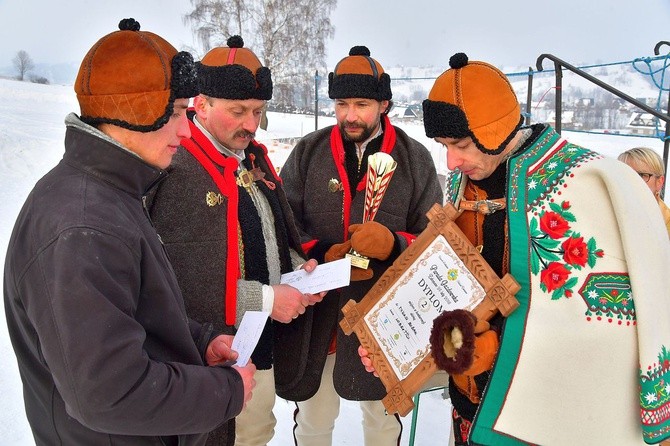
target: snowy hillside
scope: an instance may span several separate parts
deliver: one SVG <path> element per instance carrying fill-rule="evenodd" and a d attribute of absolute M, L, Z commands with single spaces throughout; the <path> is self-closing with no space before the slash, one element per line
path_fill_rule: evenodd
<path fill-rule="evenodd" d="M 658 99 L 659 92 L 650 76 L 642 73 L 649 73 L 650 68 L 642 62 L 634 64 L 624 64 L 590 67 L 584 65 L 583 71 L 592 76 L 635 98 Z M 418 103 L 426 97 L 435 80 L 447 67 L 446 63 L 443 68 L 437 67 L 390 67 L 387 71 L 391 77 L 394 101 L 404 103 Z M 533 68 L 533 103 L 539 102 L 543 97 L 546 102 L 553 96 L 552 89 L 556 83 L 553 62 L 547 59 L 543 64 L 544 71 L 536 73 L 536 67 L 498 67 L 507 75 L 520 101 L 525 103 L 528 89 L 528 69 Z M 583 98 L 601 98 L 606 92 L 587 80 L 565 69 L 563 69 L 563 94 L 564 106 L 568 106 L 576 100 Z M 656 70 L 662 66 L 663 61 L 653 61 L 651 69 Z M 660 84 L 660 72 L 655 75 Z M 664 101 L 667 95 L 662 95 Z"/>

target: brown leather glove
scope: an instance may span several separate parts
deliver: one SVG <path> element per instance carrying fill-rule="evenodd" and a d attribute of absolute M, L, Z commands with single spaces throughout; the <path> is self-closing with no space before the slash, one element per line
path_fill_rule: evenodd
<path fill-rule="evenodd" d="M 463 310 L 445 311 L 434 320 L 430 338 L 431 352 L 435 360 L 437 367 L 446 371 L 450 374 L 457 388 L 474 403 L 480 403 L 480 393 L 474 377 L 486 371 L 491 369 L 499 348 L 499 342 L 498 335 L 494 330 L 488 329 L 488 323 L 480 324 L 470 311 Z M 486 331 L 480 332 L 481 328 Z"/>
<path fill-rule="evenodd" d="M 490 330 L 488 323 L 479 324 L 471 312 L 464 310 L 454 310 L 444 312 L 434 320 L 430 337 L 431 351 L 437 366 L 452 375 L 457 374 L 477 375 L 491 366 L 498 349 L 498 340 L 495 331 Z M 485 363 L 490 358 L 490 363 Z M 483 367 L 481 361 L 485 361 Z"/>
<path fill-rule="evenodd" d="M 499 346 L 499 342 L 497 333 L 491 329 L 475 337 L 475 348 L 473 354 L 473 361 L 471 366 L 461 374 L 452 374 L 451 376 L 455 385 L 461 393 L 468 397 L 470 401 L 476 404 L 481 402 L 480 391 L 474 377 L 492 368 Z"/>
<path fill-rule="evenodd" d="M 351 242 L 348 240 L 342 243 L 333 245 L 328 249 L 324 255 L 325 262 L 329 262 L 342 259 L 344 258 L 346 253 L 351 249 Z"/>
<path fill-rule="evenodd" d="M 493 330 L 488 330 L 483 333 L 475 337 L 474 345 L 473 360 L 471 366 L 463 372 L 463 375 L 475 376 L 491 369 L 499 347 L 499 343 L 498 334 Z"/>
<path fill-rule="evenodd" d="M 331 246 L 326 252 L 324 256 L 325 262 L 328 262 L 341 259 L 345 257 L 345 254 L 349 252 L 351 248 L 351 240 L 344 241 L 345 242 Z M 351 273 L 350 277 L 351 281 L 359 281 L 371 279 L 373 276 L 373 271 L 371 268 L 363 269 L 355 267 L 351 267 Z"/>
<path fill-rule="evenodd" d="M 388 228 L 381 224 L 374 221 L 369 221 L 362 224 L 354 224 L 349 227 L 349 232 L 351 235 L 351 245 L 355 251 L 364 256 L 381 260 L 387 260 L 393 249 L 395 242 L 394 236 Z"/>

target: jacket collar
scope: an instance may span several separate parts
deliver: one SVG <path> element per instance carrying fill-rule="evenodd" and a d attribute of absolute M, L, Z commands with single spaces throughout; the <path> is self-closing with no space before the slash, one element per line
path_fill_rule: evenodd
<path fill-rule="evenodd" d="M 138 156 L 95 128 L 84 123 L 72 112 L 66 118 L 65 153 L 63 160 L 68 164 L 137 197 L 143 196 L 163 178 L 167 176 L 167 171 L 149 165 Z"/>

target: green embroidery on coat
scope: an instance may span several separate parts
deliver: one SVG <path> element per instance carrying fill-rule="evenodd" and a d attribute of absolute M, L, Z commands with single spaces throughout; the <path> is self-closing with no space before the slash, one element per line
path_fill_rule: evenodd
<path fill-rule="evenodd" d="M 604 253 L 602 249 L 598 249 L 594 237 L 585 242 L 584 237 L 571 229 L 570 223 L 576 221 L 575 215 L 570 212 L 570 205 L 569 201 L 564 201 L 559 205 L 553 202 L 549 203 L 550 211 L 544 210 L 539 214 L 539 218 L 531 218 L 530 223 L 530 263 L 532 275 L 540 275 L 540 289 L 551 294 L 552 301 L 564 297 L 570 298 L 573 294 L 573 289 L 577 283 L 577 277 L 570 277 L 574 269 L 580 270 L 588 265 L 591 269 L 595 266 L 597 259 L 603 257 Z"/>
<path fill-rule="evenodd" d="M 655 440 L 667 435 L 670 431 L 670 354 L 664 345 L 658 356 L 658 362 L 651 365 L 647 365 L 646 373 L 640 368 L 640 384 L 641 388 L 640 395 L 641 416 L 643 435 L 646 440 Z"/>
<path fill-rule="evenodd" d="M 635 307 L 631 289 L 629 275 L 626 273 L 602 273 L 600 274 L 589 274 L 579 292 L 587 306 L 586 317 L 590 322 L 594 318 L 599 321 L 603 320 L 612 323 L 615 318 L 618 319 L 618 324 L 621 325 L 625 322 L 627 326 L 636 325 Z"/>
<path fill-rule="evenodd" d="M 572 176 L 571 169 L 579 164 L 582 160 L 587 159 L 601 157 L 596 153 L 576 145 L 570 143 L 566 143 L 545 160 L 544 162 L 528 172 L 527 181 L 527 202 L 530 207 L 537 206 L 539 202 L 545 200 L 549 194 L 561 194 L 561 189 L 568 186 L 565 183 L 566 179 Z"/>

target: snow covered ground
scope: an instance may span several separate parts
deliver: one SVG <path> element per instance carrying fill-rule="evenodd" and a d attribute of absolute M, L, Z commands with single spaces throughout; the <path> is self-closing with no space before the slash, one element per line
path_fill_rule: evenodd
<path fill-rule="evenodd" d="M 36 181 L 61 159 L 65 129 L 63 121 L 67 113 L 79 110 L 72 86 L 42 85 L 0 79 L 0 265 L 4 265 L 7 244 L 16 216 L 26 197 Z M 3 305 L 0 305 L 0 436 L 2 445 L 34 445 L 33 438 L 24 414 L 21 384 L 13 351 L 8 337 Z M 447 444 L 449 429 L 449 402 L 441 397 L 441 392 L 433 392 L 422 395 L 415 445 Z M 259 132 L 258 139 L 266 144 L 276 165 L 280 167 L 290 152 L 290 146 L 275 140 L 302 136 L 314 130 L 314 117 L 270 113 L 268 132 Z M 646 145 L 662 153 L 662 142 L 656 139 L 564 132 L 567 139 L 610 156 L 616 156 L 622 151 L 638 145 Z M 340 416 L 335 426 L 334 445 L 362 445 L 361 415 L 357 403 L 343 401 Z M 270 445 L 279 446 L 292 444 L 292 423 L 293 403 L 278 399 L 274 409 L 278 422 L 275 437 Z M 446 159 L 443 149 L 425 137 L 421 124 L 399 124 L 411 136 L 423 142 L 431 151 L 439 172 L 446 173 Z M 409 445 L 411 414 L 404 418 L 404 433 L 401 445 Z M 319 117 L 319 128 L 334 123 L 333 118 Z"/>

